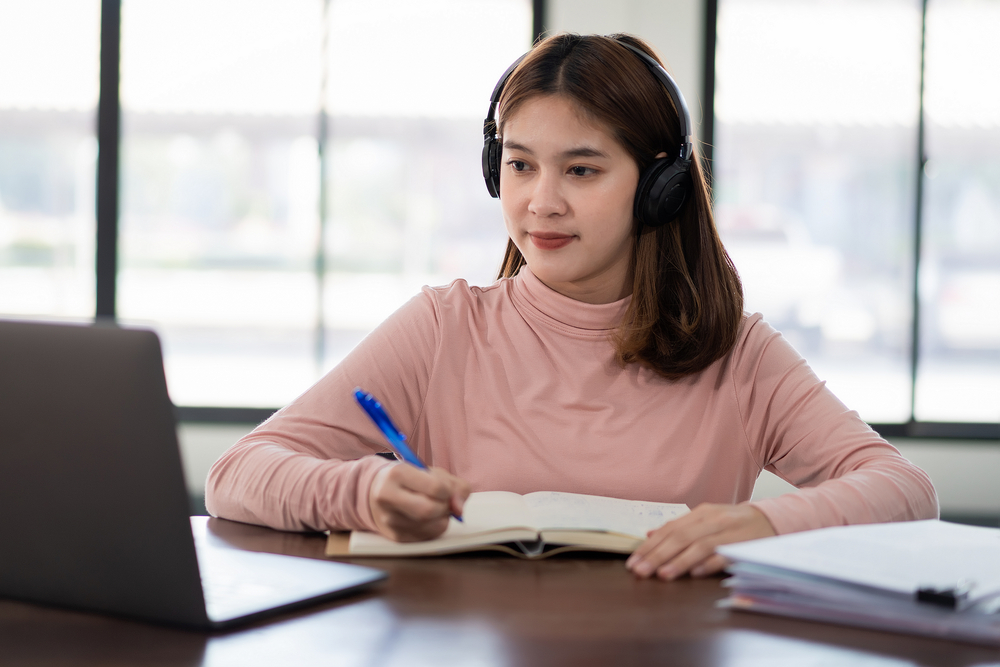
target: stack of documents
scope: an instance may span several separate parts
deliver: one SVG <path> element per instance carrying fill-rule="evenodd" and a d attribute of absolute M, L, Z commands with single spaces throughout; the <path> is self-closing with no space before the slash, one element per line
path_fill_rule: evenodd
<path fill-rule="evenodd" d="M 900 523 L 834 527 L 718 547 L 717 551 L 730 560 L 732 577 L 723 582 L 733 593 L 719 604 L 728 608 L 995 645 L 1000 645 L 1000 529 L 977 527 L 932 520 Z"/>

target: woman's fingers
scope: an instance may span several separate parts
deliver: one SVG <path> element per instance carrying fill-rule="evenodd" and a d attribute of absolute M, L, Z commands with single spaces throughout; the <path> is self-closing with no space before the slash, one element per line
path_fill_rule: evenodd
<path fill-rule="evenodd" d="M 695 578 L 705 577 L 723 571 L 729 565 L 729 561 L 724 557 L 716 553 L 706 559 L 690 570 L 690 575 Z"/>
<path fill-rule="evenodd" d="M 711 532 L 711 528 L 707 528 L 703 525 L 708 518 L 705 508 L 710 506 L 702 505 L 691 512 L 649 533 L 646 541 L 641 544 L 626 562 L 627 567 L 640 576 L 650 576 L 663 564 L 674 559 L 699 538 Z"/>
<path fill-rule="evenodd" d="M 402 515 L 390 511 L 383 513 L 377 522 L 383 535 L 397 542 L 409 542 L 433 539 L 439 536 L 446 530 L 448 523 L 448 516 L 441 516 L 435 519 L 420 521 L 414 521 Z"/>
<path fill-rule="evenodd" d="M 380 532 L 397 541 L 411 541 L 431 539 L 440 535 L 447 528 L 449 515 L 460 512 L 469 493 L 469 485 L 463 480 L 441 469 L 422 470 L 409 465 L 397 464 L 380 470 L 372 484 L 369 500 L 373 516 Z"/>
<path fill-rule="evenodd" d="M 453 475 L 442 469 L 436 468 L 431 468 L 431 474 L 443 476 L 450 490 L 449 503 L 450 509 L 450 513 L 457 517 L 461 517 L 463 512 L 465 503 L 471 492 L 471 487 L 467 481 L 459 477 Z"/>
<path fill-rule="evenodd" d="M 715 553 L 715 548 L 720 545 L 774 535 L 773 529 L 764 515 L 748 504 L 734 505 L 719 505 L 703 504 L 685 516 L 673 521 L 650 533 L 647 539 L 626 562 L 626 567 L 640 577 L 657 576 L 664 579 L 674 579 L 686 573 L 696 576 L 707 576 L 723 569 L 727 563 L 724 558 Z"/>
<path fill-rule="evenodd" d="M 471 491 L 469 483 L 441 468 L 432 468 L 428 470 L 421 470 L 411 466 L 405 466 L 398 474 L 398 479 L 401 485 L 413 492 L 449 504 L 451 509 L 461 511 Z"/>

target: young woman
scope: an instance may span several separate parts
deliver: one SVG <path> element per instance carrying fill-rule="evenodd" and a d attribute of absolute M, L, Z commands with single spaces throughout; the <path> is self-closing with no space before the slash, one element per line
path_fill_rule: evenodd
<path fill-rule="evenodd" d="M 321 381 L 230 449 L 212 468 L 206 502 L 213 515 L 291 530 L 368 529 L 402 541 L 439 536 L 471 490 L 562 491 L 688 504 L 693 512 L 654 531 L 626 563 L 640 577 L 711 574 L 725 565 L 713 549 L 720 544 L 830 525 L 936 517 L 936 495 L 929 479 L 836 399 L 790 346 L 757 315 L 744 315 L 740 282 L 714 228 L 708 194 L 697 159 L 690 162 L 689 193 L 677 213 L 648 212 L 647 199 L 670 199 L 670 193 L 650 193 L 649 169 L 687 167 L 683 115 L 654 67 L 652 50 L 635 37 L 556 35 L 536 44 L 500 86 L 494 155 L 484 151 L 491 191 L 498 190 L 510 240 L 498 283 L 479 289 L 458 280 L 446 287 L 426 288 L 379 327 Z M 353 399 L 358 386 L 378 396 L 431 471 L 427 472 L 374 455 L 388 450 L 381 435 Z M 754 481 L 765 468 L 803 489 L 795 494 L 749 503 Z"/>

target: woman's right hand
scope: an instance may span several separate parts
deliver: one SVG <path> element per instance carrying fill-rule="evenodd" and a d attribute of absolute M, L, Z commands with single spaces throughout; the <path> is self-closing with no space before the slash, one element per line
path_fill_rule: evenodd
<path fill-rule="evenodd" d="M 406 542 L 432 539 L 441 535 L 447 527 L 450 514 L 460 516 L 465 502 L 470 492 L 470 486 L 466 481 L 440 468 L 422 470 L 408 464 L 399 463 L 385 467 L 377 473 L 370 488 L 369 502 L 374 520 L 381 534 L 395 541 Z"/>

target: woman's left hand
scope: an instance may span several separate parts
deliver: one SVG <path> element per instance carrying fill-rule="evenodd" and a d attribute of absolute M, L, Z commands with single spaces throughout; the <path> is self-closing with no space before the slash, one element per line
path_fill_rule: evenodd
<path fill-rule="evenodd" d="M 646 578 L 654 575 L 671 581 L 689 572 L 692 577 L 704 577 L 720 571 L 727 565 L 727 560 L 715 552 L 716 546 L 776 535 L 764 513 L 747 504 L 734 505 L 705 503 L 700 505 L 689 513 L 649 533 L 646 541 L 639 546 L 626 562 L 626 567 L 639 577 Z"/>

